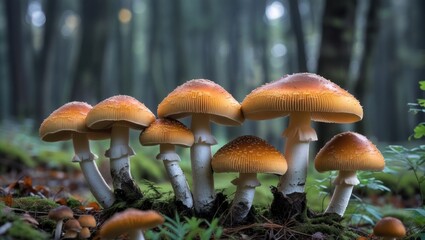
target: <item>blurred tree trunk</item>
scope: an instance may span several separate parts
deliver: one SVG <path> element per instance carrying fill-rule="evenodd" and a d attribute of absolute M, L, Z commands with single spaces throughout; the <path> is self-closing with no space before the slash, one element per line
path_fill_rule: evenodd
<path fill-rule="evenodd" d="M 49 64 L 52 60 L 55 41 L 55 34 L 57 30 L 56 26 L 57 22 L 58 7 L 58 1 L 54 0 L 46 2 L 44 11 L 46 19 L 44 26 L 44 32 L 42 39 L 41 50 L 34 49 L 33 58 L 35 78 L 35 113 L 36 121 L 35 126 L 39 126 L 44 118 L 48 116 L 52 107 L 52 86 L 51 69 L 49 68 Z"/>
<path fill-rule="evenodd" d="M 10 90 L 9 86 L 10 84 L 8 71 L 9 65 L 7 56 L 8 50 L 7 34 L 5 34 L 7 31 L 7 27 L 5 23 L 0 26 L 0 79 L 2 79 L 0 82 L 0 122 L 4 120 L 9 118 L 10 112 L 10 101 L 9 90 Z M 7 22 L 6 16 L 7 18 L 6 9 L 6 5 L 5 1 L 0 1 L 0 22 Z"/>
<path fill-rule="evenodd" d="M 362 57 L 360 60 L 358 71 L 358 77 L 352 80 L 351 86 L 348 86 L 348 90 L 352 90 L 353 93 L 356 97 L 362 103 L 366 103 L 367 99 L 366 98 L 367 91 L 372 88 L 371 87 L 372 76 L 371 73 L 373 66 L 373 59 L 375 52 L 374 50 L 379 26 L 379 18 L 378 14 L 380 9 L 381 0 L 377 0 L 373 1 L 363 1 L 369 5 L 366 17 L 366 23 L 364 36 L 363 51 Z M 366 121 L 361 121 L 355 124 L 355 131 L 364 134 L 368 132 Z M 365 108 L 364 113 L 366 119 L 367 111 Z"/>
<path fill-rule="evenodd" d="M 70 100 L 75 101 L 75 100 L 91 102 L 97 102 L 101 97 L 101 87 L 100 89 L 102 67 L 105 50 L 107 36 L 108 22 L 108 8 L 112 1 L 95 0 L 87 1 L 81 0 L 81 45 L 79 51 L 76 69 L 74 75 L 71 90 L 71 95 Z"/>
<path fill-rule="evenodd" d="M 297 72 L 308 72 L 307 65 L 305 45 L 303 26 L 301 21 L 302 21 L 299 10 L 298 1 L 299 0 L 289 0 L 289 8 L 292 31 L 294 32 L 296 40 L 297 53 L 296 57 L 297 61 Z"/>
<path fill-rule="evenodd" d="M 158 95 L 161 96 L 162 92 L 161 76 L 158 76 L 158 72 L 161 72 L 158 70 L 160 63 L 158 53 L 160 46 L 158 46 L 160 41 L 159 30 L 157 25 L 161 24 L 159 2 L 156 0 L 150 0 L 148 8 L 150 13 L 150 16 L 148 32 L 149 37 L 148 42 L 148 56 L 149 60 L 147 62 L 147 76 L 145 79 L 153 85 L 149 86 L 145 86 L 151 88 L 151 91 L 147 91 L 147 97 L 153 102 L 158 103 L 161 101 Z"/>
<path fill-rule="evenodd" d="M 348 75 L 349 66 L 351 58 L 352 46 L 353 42 L 356 2 L 355 0 L 340 1 L 338 0 L 327 0 L 325 6 L 322 25 L 322 38 L 320 51 L 320 55 L 318 61 L 317 73 L 344 88 Z M 320 147 L 333 136 L 341 131 L 341 127 L 337 124 L 325 123 L 317 123 L 317 129 L 318 140 L 316 146 Z"/>
<path fill-rule="evenodd" d="M 9 83 L 11 100 L 10 103 L 10 109 L 12 117 L 21 118 L 28 116 L 30 109 L 28 89 L 27 87 L 29 73 L 25 65 L 24 56 L 23 20 L 24 18 L 23 13 L 24 5 L 22 1 L 10 0 L 6 0 L 5 4 L 7 23 L 8 61 L 9 59 L 10 74 Z"/>

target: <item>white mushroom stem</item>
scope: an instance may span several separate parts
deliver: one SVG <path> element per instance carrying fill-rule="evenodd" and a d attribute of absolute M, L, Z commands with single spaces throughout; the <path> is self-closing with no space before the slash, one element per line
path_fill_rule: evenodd
<path fill-rule="evenodd" d="M 196 213 L 209 213 L 214 204 L 215 197 L 213 174 L 211 166 L 211 145 L 217 144 L 214 138 L 211 134 L 209 119 L 208 115 L 200 114 L 193 114 L 192 117 L 191 129 L 194 135 L 195 141 L 191 148 L 191 158 L 192 176 L 194 205 Z"/>
<path fill-rule="evenodd" d="M 54 240 L 59 240 L 61 237 L 62 230 L 63 224 L 63 219 L 62 219 L 58 221 L 56 225 L 55 231 Z"/>
<path fill-rule="evenodd" d="M 129 128 L 125 126 L 114 125 L 111 130 L 111 134 L 110 149 L 104 155 L 110 158 L 110 164 L 111 176 L 113 180 L 113 185 L 114 189 L 122 189 L 122 184 L 127 182 L 130 180 L 132 181 L 130 170 L 129 156 L 135 155 L 132 149 L 129 145 Z"/>
<path fill-rule="evenodd" d="M 188 208 L 193 208 L 193 199 L 185 176 L 179 164 L 180 158 L 175 151 L 175 146 L 171 144 L 160 144 L 160 154 L 156 155 L 158 160 L 162 160 L 166 171 L 174 192 L 177 201 L 179 201 Z"/>
<path fill-rule="evenodd" d="M 230 208 L 231 219 L 233 223 L 238 223 L 244 220 L 248 214 L 250 209 L 251 209 L 253 200 L 255 195 L 255 188 L 261 185 L 257 178 L 255 173 L 240 173 L 239 177 L 232 181 L 233 184 L 237 186 L 236 192 Z"/>
<path fill-rule="evenodd" d="M 284 195 L 286 195 L 297 192 L 298 193 L 304 193 L 306 179 L 308 166 L 309 145 L 310 141 L 317 141 L 317 136 L 315 130 L 310 126 L 311 120 L 310 113 L 304 112 L 292 112 L 290 115 L 288 128 L 281 134 L 286 137 L 285 152 L 285 156 L 288 166 L 288 170 L 280 179 L 278 186 L 279 191 Z"/>
<path fill-rule="evenodd" d="M 145 240 L 145 238 L 142 230 L 132 230 L 134 231 L 130 231 L 129 234 L 129 239 L 132 240 Z"/>
<path fill-rule="evenodd" d="M 79 162 L 82 172 L 85 178 L 89 188 L 92 194 L 102 207 L 110 207 L 114 203 L 115 199 L 114 195 L 110 188 L 100 173 L 94 160 L 98 157 L 91 153 L 89 143 L 86 134 L 80 134 L 78 133 L 73 135 L 73 143 L 75 155 L 73 159 L 74 162 Z"/>
<path fill-rule="evenodd" d="M 339 175 L 337 177 L 333 182 L 336 187 L 330 202 L 325 212 L 326 213 L 335 213 L 343 217 L 345 211 L 347 207 L 352 193 L 353 187 L 360 183 L 357 177 L 355 171 L 339 171 Z"/>

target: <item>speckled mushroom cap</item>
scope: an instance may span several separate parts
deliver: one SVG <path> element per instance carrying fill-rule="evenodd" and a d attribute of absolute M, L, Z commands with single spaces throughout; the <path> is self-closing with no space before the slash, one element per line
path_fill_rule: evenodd
<path fill-rule="evenodd" d="M 72 139 L 73 134 L 78 133 L 82 133 L 87 134 L 88 139 L 104 139 L 109 137 L 109 133 L 101 132 L 97 132 L 90 129 L 86 127 L 85 120 L 88 113 L 93 107 L 87 103 L 74 101 L 74 102 L 67 103 L 54 111 L 43 121 L 39 129 L 39 134 L 41 139 L 48 142 L 63 141 Z"/>
<path fill-rule="evenodd" d="M 406 230 L 403 224 L 399 219 L 391 217 L 385 217 L 378 221 L 377 223 L 373 230 L 373 234 L 376 236 L 381 237 L 387 237 L 398 238 L 406 236 Z"/>
<path fill-rule="evenodd" d="M 106 99 L 94 106 L 92 110 L 88 114 L 86 119 L 86 123 L 89 128 L 96 129 L 108 129 L 112 127 L 112 125 L 117 124 L 123 125 L 131 128 L 140 130 L 146 127 L 155 120 L 155 116 L 145 105 L 134 98 L 130 96 L 122 95 L 117 95 Z"/>
<path fill-rule="evenodd" d="M 171 92 L 158 106 L 157 114 L 161 118 L 168 117 L 177 119 L 186 117 L 196 113 L 209 114 L 211 121 L 225 125 L 232 125 L 236 126 L 241 124 L 244 120 L 241 110 L 241 106 L 239 102 L 232 97 L 224 88 L 210 80 L 202 79 L 194 79 L 196 80 L 191 80 L 181 85 Z"/>
<path fill-rule="evenodd" d="M 281 175 L 285 173 L 287 169 L 287 165 L 286 160 L 280 152 L 261 138 L 248 135 L 239 137 L 231 141 L 218 150 L 214 155 L 212 159 L 212 167 L 215 172 L 228 172 L 251 173 L 268 173 L 279 174 Z"/>
<path fill-rule="evenodd" d="M 194 141 L 194 135 L 185 125 L 178 121 L 173 119 L 157 119 L 147 128 L 140 134 L 139 140 L 141 144 L 146 146 L 162 144 L 168 144 L 177 145 L 185 147 L 189 147 L 193 145 Z"/>
<path fill-rule="evenodd" d="M 344 132 L 335 136 L 329 141 L 325 145 L 317 154 L 314 162 L 316 170 L 320 172 L 335 170 L 350 171 L 364 170 L 379 171 L 383 170 L 385 163 L 383 156 L 373 143 L 369 141 L 366 137 L 360 134 L 352 132 Z"/>
<path fill-rule="evenodd" d="M 278 80 L 259 87 L 246 96 L 242 103 L 242 109 L 244 116 L 248 119 L 261 120 L 287 116 L 292 112 L 310 112 L 312 120 L 320 122 L 350 123 L 361 120 L 363 116 L 363 110 L 358 100 L 345 90 L 334 83 L 320 76 L 310 73 L 296 73 L 298 74 L 287 75 Z"/>
<path fill-rule="evenodd" d="M 111 218 L 104 222 L 100 230 L 100 237 L 105 238 L 115 238 L 124 233 L 137 230 L 144 230 L 152 228 L 163 223 L 165 218 L 157 212 L 152 210 L 144 211 L 139 210 L 130 208 L 122 212 L 114 214 Z"/>

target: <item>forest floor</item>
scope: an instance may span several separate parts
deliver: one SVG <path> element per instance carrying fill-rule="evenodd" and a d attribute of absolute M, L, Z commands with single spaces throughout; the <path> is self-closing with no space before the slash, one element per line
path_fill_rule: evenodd
<path fill-rule="evenodd" d="M 145 209 L 154 209 L 173 219 L 176 205 L 169 200 L 157 200 L 158 196 L 151 193 L 146 194 L 147 198 L 141 201 L 130 204 L 119 203 L 108 209 L 103 209 L 95 202 L 90 199 L 90 194 L 81 171 L 76 168 L 59 168 L 53 165 L 46 164 L 30 168 L 4 156 L 0 156 L 0 160 L 9 163 L 1 169 L 0 182 L 0 239 L 51 239 L 56 224 L 47 218 L 48 211 L 60 205 L 67 205 L 73 209 L 75 216 L 90 214 L 96 217 L 98 223 L 96 228 L 91 229 L 92 239 L 99 239 L 98 232 L 101 223 L 115 212 L 130 207 Z M 345 224 L 339 216 L 323 215 L 309 210 L 301 223 L 295 218 L 283 220 L 273 218 L 266 206 L 255 206 L 250 213 L 246 222 L 238 226 L 229 226 L 223 223 L 223 218 L 226 214 L 226 208 L 228 201 L 225 196 L 221 194 L 221 209 L 219 215 L 222 220 L 219 224 L 222 228 L 220 239 L 355 239 L 360 236 L 364 236 L 368 239 L 378 239 L 370 235 L 373 225 L 367 224 L 352 226 Z M 192 218 L 192 213 L 187 212 L 181 215 L 182 220 Z M 198 227 L 209 227 L 202 224 Z M 153 230 L 158 232 L 159 228 Z M 125 235 L 122 239 L 126 239 Z"/>

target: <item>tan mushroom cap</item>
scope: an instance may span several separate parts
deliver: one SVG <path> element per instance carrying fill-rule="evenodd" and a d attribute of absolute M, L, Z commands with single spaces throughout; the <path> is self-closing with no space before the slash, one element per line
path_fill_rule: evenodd
<path fill-rule="evenodd" d="M 56 221 L 60 221 L 58 220 L 73 218 L 73 213 L 72 209 L 67 206 L 62 205 L 58 207 L 50 210 L 48 214 L 48 218 Z"/>
<path fill-rule="evenodd" d="M 311 119 L 315 121 L 322 122 L 349 123 L 361 120 L 363 116 L 363 110 L 358 100 L 345 90 L 334 83 L 320 76 L 310 73 L 296 73 L 298 74 L 287 75 L 278 80 L 259 87 L 246 96 L 242 103 L 242 110 L 244 115 L 247 119 L 262 120 L 286 116 L 293 112 L 307 112 L 311 113 Z"/>
<path fill-rule="evenodd" d="M 202 79 L 195 79 L 186 82 L 175 89 L 158 105 L 157 113 L 160 118 L 168 117 L 176 119 L 183 118 L 198 113 L 209 114 L 212 121 L 219 124 L 236 126 L 241 124 L 244 120 L 241 110 L 241 106 L 239 102 L 232 97 L 224 88 L 210 80 Z"/>
<path fill-rule="evenodd" d="M 100 237 L 107 238 L 114 238 L 124 233 L 128 233 L 129 231 L 140 230 L 144 230 L 152 228 L 163 223 L 165 218 L 157 212 L 152 210 L 144 211 L 139 210 L 130 208 L 122 212 L 116 214 L 106 221 L 102 226 L 100 230 Z"/>
<path fill-rule="evenodd" d="M 67 103 L 54 111 L 43 121 L 39 129 L 39 135 L 43 141 L 52 142 L 59 141 L 70 140 L 75 133 L 86 133 L 89 139 L 104 139 L 110 136 L 109 134 L 104 132 L 97 132 L 90 129 L 86 127 L 86 117 L 88 113 L 93 107 L 87 103 L 74 101 L 74 102 Z"/>
<path fill-rule="evenodd" d="M 286 160 L 280 152 L 261 138 L 254 136 L 247 135 L 236 138 L 225 145 L 216 152 L 212 159 L 212 167 L 215 172 L 228 172 L 251 173 L 263 173 L 284 174 L 287 170 L 287 165 Z"/>
<path fill-rule="evenodd" d="M 72 231 L 77 232 L 77 233 L 81 231 L 82 228 L 78 220 L 74 219 L 71 219 L 67 221 L 64 225 L 64 227 L 63 225 L 65 231 Z"/>
<path fill-rule="evenodd" d="M 406 230 L 403 224 L 399 219 L 391 217 L 385 217 L 378 221 L 377 223 L 373 230 L 373 234 L 376 236 L 383 237 L 395 237 L 397 238 L 406 236 Z"/>
<path fill-rule="evenodd" d="M 78 221 L 82 227 L 96 227 L 96 218 L 95 220 L 94 216 L 90 215 L 81 215 L 78 219 Z"/>
<path fill-rule="evenodd" d="M 86 239 L 90 237 L 91 235 L 91 233 L 88 227 L 83 227 L 79 233 L 78 232 L 78 237 L 84 239 Z"/>
<path fill-rule="evenodd" d="M 335 136 L 329 141 L 325 145 L 317 154 L 315 160 L 315 167 L 317 171 L 321 172 L 334 170 L 351 171 L 364 170 L 379 171 L 383 170 L 385 163 L 384 157 L 382 155 L 375 145 L 364 136 L 360 134 L 352 132 L 344 132 Z"/>
<path fill-rule="evenodd" d="M 139 140 L 142 145 L 149 146 L 149 145 L 166 144 L 179 145 L 185 147 L 189 147 L 193 145 L 194 141 L 194 135 L 185 125 L 178 121 L 173 119 L 158 119 L 154 122 L 140 134 Z"/>
<path fill-rule="evenodd" d="M 106 99 L 94 106 L 92 110 L 88 114 L 86 119 L 86 123 L 89 128 L 96 129 L 107 129 L 111 128 L 113 124 L 117 123 L 121 125 L 127 126 L 134 129 L 142 129 L 146 127 L 155 120 L 155 116 L 145 105 L 134 98 L 130 96 L 122 95 L 117 95 Z"/>

